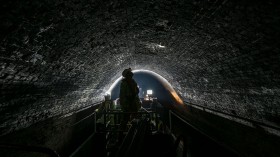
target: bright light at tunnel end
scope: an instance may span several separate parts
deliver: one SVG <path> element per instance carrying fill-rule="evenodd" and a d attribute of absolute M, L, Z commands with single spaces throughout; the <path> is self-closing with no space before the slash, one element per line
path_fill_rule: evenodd
<path fill-rule="evenodd" d="M 131 72 L 146 72 L 158 77 L 162 80 L 164 80 L 164 82 L 171 86 L 166 79 L 161 76 L 158 74 L 154 72 L 149 70 L 139 69 L 138 70 L 134 70 Z M 105 92 L 105 95 L 111 95 L 112 90 L 123 77 L 122 76 L 120 77 L 116 80 L 115 80 L 111 86 L 110 86 L 109 90 Z"/>
<path fill-rule="evenodd" d="M 147 94 L 150 95 L 154 94 L 153 93 L 153 91 L 151 90 L 147 90 Z"/>
<path fill-rule="evenodd" d="M 157 77 L 165 83 L 168 87 L 171 93 L 176 100 L 179 104 L 184 104 L 183 101 L 178 95 L 175 91 L 172 86 L 165 78 L 158 74 L 152 71 L 148 70 L 140 69 L 135 70 L 131 71 L 135 73 L 140 72 L 144 72 L 149 73 Z M 112 90 L 123 77 L 122 76 L 120 77 L 116 80 L 113 83 L 110 87 L 108 91 L 107 90 L 106 95 L 109 94 L 107 95 L 111 95 Z"/>

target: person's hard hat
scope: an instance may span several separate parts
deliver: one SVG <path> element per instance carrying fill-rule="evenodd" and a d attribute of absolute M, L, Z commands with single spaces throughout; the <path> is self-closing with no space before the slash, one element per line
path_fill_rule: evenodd
<path fill-rule="evenodd" d="M 125 69 L 122 73 L 122 76 L 125 77 L 127 77 L 128 74 L 133 74 L 132 71 L 132 69 L 131 68 L 127 68 L 129 69 Z"/>

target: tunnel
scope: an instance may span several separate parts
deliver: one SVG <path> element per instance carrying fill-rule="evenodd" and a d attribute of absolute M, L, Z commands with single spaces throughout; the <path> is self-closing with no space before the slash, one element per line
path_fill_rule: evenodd
<path fill-rule="evenodd" d="M 238 156 L 280 156 L 279 146 L 280 142 L 280 37 L 280 6 L 276 0 L 257 1 L 247 0 L 238 1 L 222 0 L 197 1 L 193 0 L 57 0 L 24 1 L 13 0 L 9 1 L 1 1 L 0 44 L 0 152 L 15 152 L 10 148 L 33 149 L 44 151 L 56 151 L 61 156 L 69 156 L 87 140 L 96 129 L 93 113 L 97 111 L 99 104 L 106 102 L 106 95 L 122 77 L 122 71 L 127 68 L 134 70 L 135 76 L 141 72 L 161 77 L 169 86 L 162 88 L 170 97 L 163 107 L 167 113 L 165 118 L 174 121 L 171 126 L 167 119 L 166 123 L 175 138 L 192 132 L 201 138 L 186 142 L 187 148 L 197 145 L 192 151 L 216 149 L 227 150 Z M 187 152 L 188 156 L 204 156 L 205 154 Z M 96 150 L 102 150 L 98 144 L 90 146 Z M 137 80 L 139 83 L 150 76 L 146 75 Z M 25 152 L 18 152 L 21 157 Z"/>
<path fill-rule="evenodd" d="M 159 101 L 162 103 L 171 105 L 178 104 L 182 104 L 183 102 L 179 96 L 166 79 L 154 72 L 141 69 L 143 70 L 133 70 L 134 75 L 133 77 L 137 83 L 139 90 L 139 97 L 143 99 L 147 95 L 147 91 L 150 90 L 152 91 L 152 95 Z M 110 95 L 112 100 L 115 100 L 119 98 L 121 81 L 123 77 L 119 77 L 111 86 L 109 89 L 106 93 Z"/>

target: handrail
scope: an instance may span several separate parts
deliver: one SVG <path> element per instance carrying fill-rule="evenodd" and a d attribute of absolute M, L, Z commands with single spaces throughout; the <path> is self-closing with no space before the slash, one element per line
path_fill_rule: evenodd
<path fill-rule="evenodd" d="M 13 149 L 25 151 L 34 152 L 42 153 L 47 154 L 52 157 L 60 157 L 58 153 L 56 151 L 46 147 L 36 146 L 28 146 L 24 145 L 12 144 L 0 144 L 0 148 Z"/>
<path fill-rule="evenodd" d="M 150 120 L 151 118 L 151 114 L 156 112 L 152 111 L 147 111 L 147 110 L 135 112 L 124 112 L 120 110 L 107 110 L 109 111 L 105 111 L 102 113 L 104 116 L 109 115 L 114 115 L 112 116 L 119 115 L 129 115 L 127 114 L 132 115 L 136 115 L 140 116 L 138 118 L 141 116 L 145 116 L 147 118 L 148 115 Z M 104 124 L 108 123 L 107 122 L 107 118 L 104 118 Z"/>
<path fill-rule="evenodd" d="M 98 102 L 97 102 L 82 108 L 72 111 L 64 115 L 66 115 L 74 112 L 78 113 L 76 112 L 81 112 L 82 111 L 86 108 L 88 108 L 102 103 L 102 101 Z M 72 126 L 74 126 L 89 118 L 94 115 L 95 116 L 96 116 L 96 112 L 94 112 L 89 115 L 83 118 L 77 122 L 71 125 Z"/>
<path fill-rule="evenodd" d="M 123 157 L 127 150 L 128 152 L 128 149 L 126 149 L 133 141 L 129 139 L 132 139 L 135 133 L 136 127 L 136 125 L 132 125 L 129 129 L 128 132 L 123 141 L 121 144 L 121 145 L 116 154 L 116 157 Z"/>
<path fill-rule="evenodd" d="M 183 135 L 179 135 L 181 136 L 178 136 L 175 142 L 174 146 L 173 151 L 177 151 L 176 150 L 178 147 L 181 140 L 183 141 L 183 150 L 182 157 L 187 157 L 187 146 L 186 148 L 187 143 L 186 140 Z"/>
<path fill-rule="evenodd" d="M 75 157 L 76 155 L 77 153 L 78 155 L 79 151 L 81 151 L 84 146 L 91 140 L 92 140 L 92 139 L 95 135 L 96 133 L 95 132 L 91 134 L 78 148 L 75 148 L 77 149 L 73 152 L 71 154 L 69 157 Z"/>
<path fill-rule="evenodd" d="M 123 157 L 136 156 L 133 154 L 138 154 L 139 150 L 139 145 L 140 147 L 143 143 L 143 137 L 146 131 L 148 123 L 146 122 L 149 122 L 144 119 L 143 119 L 137 124 L 133 124 L 130 128 L 127 135 L 126 136 L 118 151 L 116 155 L 116 157 Z"/>
<path fill-rule="evenodd" d="M 238 154 L 235 150 L 229 147 L 223 143 L 215 139 L 199 129 L 185 120 L 180 116 L 174 112 L 170 110 L 169 111 L 169 120 L 170 130 L 172 133 L 172 124 L 171 115 L 173 115 L 183 122 L 187 125 L 194 129 L 196 131 L 208 138 L 227 149 L 230 150 L 235 153 Z"/>
<path fill-rule="evenodd" d="M 98 101 L 100 102 L 96 102 L 91 104 L 78 109 L 71 111 L 68 113 L 65 114 L 69 114 L 75 112 L 79 112 L 85 109 L 90 107 L 95 106 L 102 103 L 103 102 L 105 101 Z"/>
<path fill-rule="evenodd" d="M 75 110 L 73 110 L 69 112 L 65 113 L 59 116 L 62 117 L 66 117 L 75 113 L 80 112 L 86 109 L 97 105 L 102 104 L 103 101 L 98 101 L 100 102 L 96 102 L 92 104 L 85 106 L 81 108 L 79 108 Z"/>
<path fill-rule="evenodd" d="M 12 144 L 0 143 L 0 149 L 3 148 L 8 149 L 12 149 L 26 151 L 42 153 L 50 155 L 52 157 L 60 157 L 58 153 L 57 155 L 57 152 L 51 149 L 46 147 L 36 146 L 21 145 L 17 144 Z M 86 109 L 87 108 L 97 105 L 102 103 L 104 101 L 98 101 L 100 102 L 96 102 L 90 105 L 85 106 L 76 110 L 69 112 L 63 115 L 71 114 L 72 113 L 79 112 Z M 94 112 L 89 115 L 75 123 L 76 124 L 70 125 L 72 126 L 76 125 L 92 116 L 96 116 L 96 113 Z M 96 130 L 96 125 L 95 128 Z"/>
<path fill-rule="evenodd" d="M 117 111 L 113 112 L 104 112 L 107 114 L 144 114 L 155 113 L 155 111 L 149 111 L 145 112 L 147 111 L 143 112 L 126 112 L 120 111 Z"/>
<path fill-rule="evenodd" d="M 89 118 L 94 115 L 95 116 L 96 116 L 96 112 L 94 112 L 89 115 L 83 118 L 77 122 L 71 125 L 72 126 L 74 126 Z"/>
<path fill-rule="evenodd" d="M 184 101 L 185 104 L 190 104 L 190 106 L 196 106 L 204 109 L 202 110 L 205 110 L 206 109 L 211 111 L 214 112 L 226 115 L 232 117 L 240 119 L 251 123 L 255 125 L 261 125 L 267 127 L 272 128 L 276 130 L 280 131 L 280 127 L 275 126 L 271 125 L 258 121 L 243 117 L 236 115 L 231 114 L 217 110 L 213 109 L 200 105 Z"/>
<path fill-rule="evenodd" d="M 142 120 L 139 125 L 137 130 L 134 136 L 133 137 L 131 145 L 129 145 L 128 149 L 126 149 L 130 151 L 127 151 L 125 157 L 134 156 L 138 154 L 139 152 L 139 147 L 143 145 L 143 142 L 144 138 L 143 138 L 145 135 L 147 128 L 148 124 L 147 122 L 149 121 L 145 120 Z"/>

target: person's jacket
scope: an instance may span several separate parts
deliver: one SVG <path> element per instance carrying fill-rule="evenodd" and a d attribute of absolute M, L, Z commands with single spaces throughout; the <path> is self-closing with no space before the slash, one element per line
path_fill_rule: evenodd
<path fill-rule="evenodd" d="M 139 99 L 138 95 L 139 91 L 139 87 L 138 89 L 137 84 L 134 79 L 123 79 L 121 83 L 120 90 L 120 105 L 122 109 L 123 110 L 129 112 L 135 112 L 138 110 L 137 103 L 137 102 Z"/>

